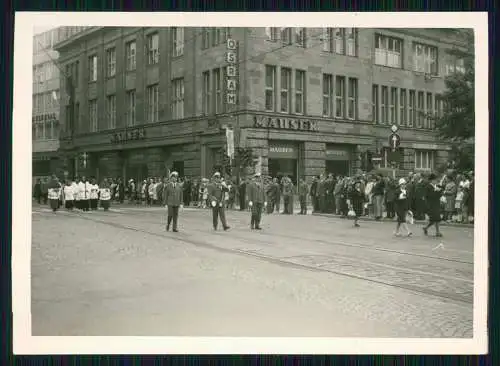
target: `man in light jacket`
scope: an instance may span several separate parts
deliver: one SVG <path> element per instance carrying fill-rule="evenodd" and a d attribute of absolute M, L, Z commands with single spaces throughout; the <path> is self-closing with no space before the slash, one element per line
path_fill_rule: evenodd
<path fill-rule="evenodd" d="M 178 173 L 174 171 L 170 176 L 170 182 L 164 185 L 162 194 L 163 198 L 163 202 L 166 208 L 168 209 L 166 231 L 169 231 L 170 225 L 173 220 L 173 232 L 179 232 L 177 227 L 178 221 L 179 207 L 183 207 L 183 189 L 182 184 L 178 182 Z"/>
<path fill-rule="evenodd" d="M 248 193 L 248 202 L 251 209 L 251 229 L 261 230 L 260 224 L 263 206 L 267 206 L 265 189 L 261 177 L 260 173 L 256 173 L 253 182 L 247 187 Z"/>

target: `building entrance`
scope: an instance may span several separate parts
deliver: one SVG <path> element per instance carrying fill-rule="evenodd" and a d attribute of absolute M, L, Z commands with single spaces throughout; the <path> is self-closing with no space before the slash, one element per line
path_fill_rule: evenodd
<path fill-rule="evenodd" d="M 298 144 L 287 142 L 276 141 L 269 143 L 268 166 L 269 175 L 274 178 L 275 177 L 281 180 L 282 177 L 286 176 L 290 177 L 294 185 L 297 186 L 298 176 Z"/>
<path fill-rule="evenodd" d="M 348 145 L 336 145 L 332 144 L 326 146 L 326 157 L 325 166 L 327 174 L 332 174 L 336 176 L 349 176 L 351 173 L 351 167 L 352 147 Z"/>

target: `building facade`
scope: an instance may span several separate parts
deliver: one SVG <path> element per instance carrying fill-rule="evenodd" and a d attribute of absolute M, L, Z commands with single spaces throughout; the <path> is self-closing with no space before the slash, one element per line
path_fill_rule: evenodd
<path fill-rule="evenodd" d="M 142 179 L 148 176 L 164 176 L 170 168 L 192 177 L 208 176 L 220 166 L 220 152 L 226 145 L 226 127 L 233 130 L 235 147 L 251 147 L 258 157 L 261 173 L 279 176 L 304 177 L 308 180 L 326 171 L 338 174 L 352 174 L 360 168 L 363 154 L 368 151 L 381 154 L 380 168 L 389 168 L 388 160 L 390 126 L 398 125 L 402 158 L 397 168 L 398 176 L 411 171 L 428 171 L 447 161 L 450 145 L 437 139 L 432 118 L 427 117 L 443 111 L 439 95 L 445 90 L 444 75 L 463 70 L 463 62 L 448 52 L 456 48 L 466 50 L 458 31 L 446 29 L 263 28 L 145 28 L 93 27 L 57 45 L 61 64 L 71 71 L 73 102 L 61 106 L 61 150 L 65 156 L 65 166 L 74 174 Z M 68 89 L 64 79 L 60 87 Z"/>
<path fill-rule="evenodd" d="M 32 113 L 32 127 L 33 155 L 32 159 L 33 177 L 47 176 L 57 171 L 60 160 L 58 154 L 59 145 L 60 113 L 59 97 L 60 77 L 59 65 L 57 64 L 58 52 L 54 50 L 54 45 L 69 38 L 87 27 L 58 27 L 33 36 L 33 72 Z"/>

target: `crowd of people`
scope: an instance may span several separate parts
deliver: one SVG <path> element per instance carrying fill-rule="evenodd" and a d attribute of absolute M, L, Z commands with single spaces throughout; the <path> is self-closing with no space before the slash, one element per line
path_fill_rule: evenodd
<path fill-rule="evenodd" d="M 354 218 L 354 226 L 358 227 L 360 217 L 367 216 L 380 220 L 397 220 L 396 235 L 402 227 L 406 229 L 408 235 L 412 235 L 406 224 L 414 220 L 428 220 L 432 225 L 436 224 L 436 234 L 440 235 L 438 223 L 442 221 L 449 222 L 472 223 L 474 212 L 474 172 L 460 173 L 450 172 L 441 176 L 435 174 L 411 173 L 405 178 L 396 179 L 380 174 L 360 174 L 350 177 L 329 175 L 316 176 L 309 186 L 303 178 L 296 187 L 290 177 L 281 177 L 259 176 L 258 181 L 262 183 L 265 204 L 261 208 L 269 214 L 276 212 L 290 215 L 294 213 L 294 201 L 298 198 L 301 216 L 307 214 L 308 202 L 312 203 L 313 213 L 328 213 Z M 132 179 L 125 183 L 121 178 L 104 178 L 100 184 L 93 178 L 80 177 L 61 181 L 54 175 L 50 179 L 38 180 L 34 188 L 34 196 L 38 203 L 49 203 L 54 212 L 63 205 L 69 210 L 77 209 L 84 212 L 98 209 L 99 203 L 104 210 L 108 210 L 112 203 L 129 203 L 156 206 L 165 205 L 167 185 L 172 182 L 173 176 L 162 178 L 149 178 L 137 183 Z M 245 177 L 238 185 L 229 177 L 224 178 L 219 175 L 220 183 L 224 186 L 221 201 L 225 209 L 256 210 L 250 206 L 252 189 L 255 185 L 255 177 Z M 181 178 L 176 174 L 175 181 L 182 193 L 182 205 L 203 208 L 211 208 L 210 187 L 214 180 L 205 178 L 191 179 L 187 177 Z"/>

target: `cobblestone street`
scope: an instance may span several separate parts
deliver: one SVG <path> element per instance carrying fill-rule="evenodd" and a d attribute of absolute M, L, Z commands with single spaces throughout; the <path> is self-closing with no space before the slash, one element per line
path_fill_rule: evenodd
<path fill-rule="evenodd" d="M 179 233 L 165 232 L 165 209 L 115 205 L 110 212 L 70 213 L 61 210 L 54 215 L 47 207 L 37 206 L 33 208 L 32 279 L 32 335 L 74 335 L 251 336 L 406 337 L 472 337 L 473 283 L 473 229 L 464 227 L 443 227 L 444 238 L 425 237 L 420 227 L 413 226 L 413 236 L 409 238 L 393 238 L 394 223 L 365 221 L 356 229 L 349 220 L 318 216 L 263 215 L 262 231 L 250 231 L 248 212 L 227 211 L 229 231 L 212 231 L 211 211 L 189 208 L 181 212 Z"/>

